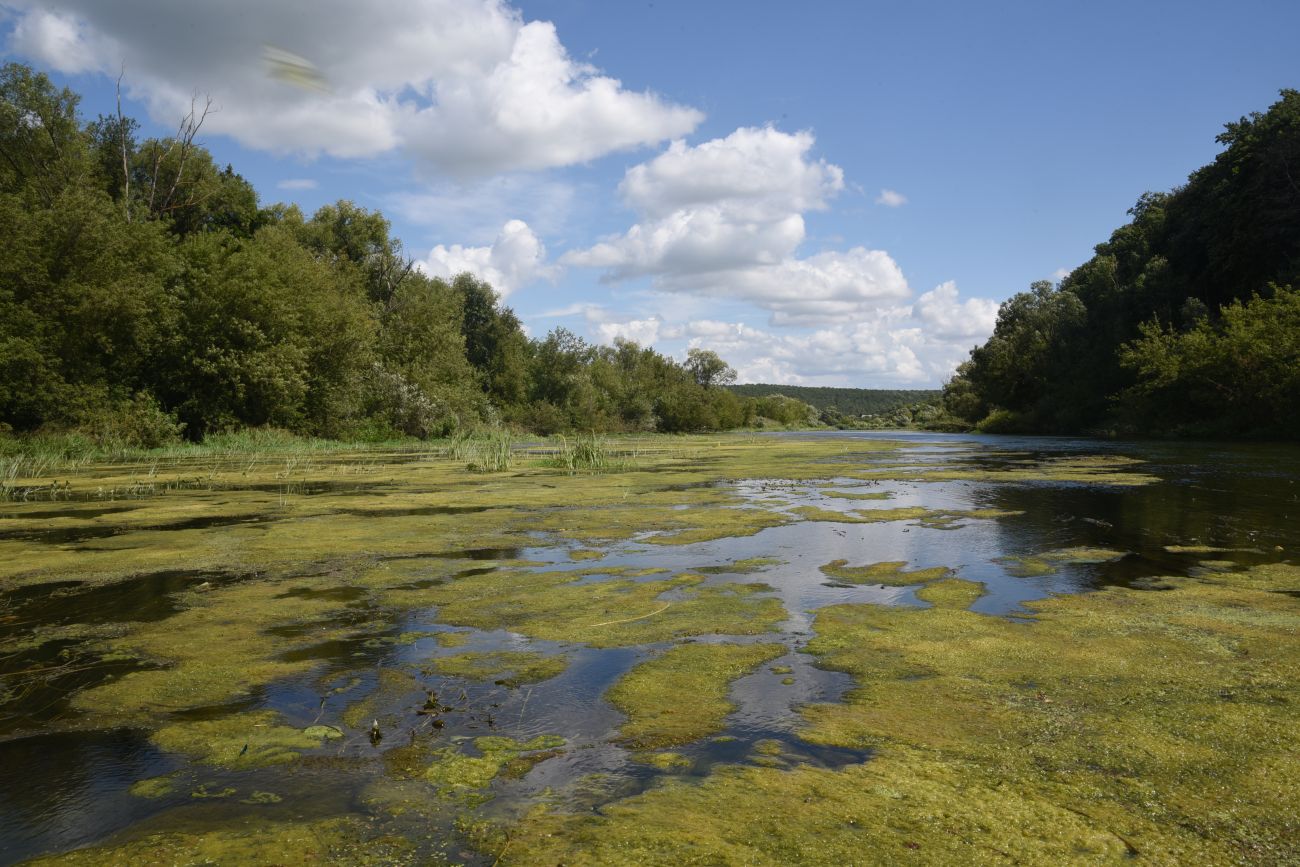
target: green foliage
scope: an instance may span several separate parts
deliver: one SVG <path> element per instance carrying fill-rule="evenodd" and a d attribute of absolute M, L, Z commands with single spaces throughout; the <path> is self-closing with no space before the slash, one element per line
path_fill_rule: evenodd
<path fill-rule="evenodd" d="M 834 409 L 846 418 L 886 414 L 899 407 L 932 400 L 939 395 L 936 390 L 898 390 L 821 387 L 767 384 L 728 385 L 729 390 L 744 397 L 760 398 L 779 394 L 809 405 L 821 411 Z M 777 418 L 761 412 L 759 414 L 771 418 Z"/>
<path fill-rule="evenodd" d="M 713 352 L 692 348 L 685 365 L 631 342 L 595 347 L 561 328 L 534 342 L 491 286 L 468 273 L 447 281 L 428 278 L 404 254 L 383 215 L 344 201 L 322 207 L 308 219 L 293 205 L 260 206 L 255 190 L 230 166 L 219 168 L 197 139 L 208 108 L 196 104 L 172 136 L 138 141 L 134 119 L 105 115 L 83 125 L 77 115 L 78 96 L 23 65 L 11 64 L 0 70 L 0 311 L 0 428 L 36 440 L 63 430 L 99 454 L 167 446 L 180 437 L 211 438 L 253 427 L 282 429 L 293 435 L 378 441 L 407 437 L 429 438 L 510 424 L 546 434 L 577 430 L 592 432 L 562 450 L 572 468 L 598 469 L 608 460 L 595 434 L 608 431 L 690 431 L 740 427 L 755 419 L 754 404 L 719 386 L 734 380 L 735 372 Z M 509 432 L 464 440 L 465 460 L 486 472 L 508 468 L 512 456 Z"/>
<path fill-rule="evenodd" d="M 1294 411 L 1300 404 L 1300 291 L 1274 287 L 1272 297 L 1256 296 L 1246 302 L 1236 301 L 1222 308 L 1217 322 L 1203 316 L 1190 331 L 1165 330 L 1154 320 L 1142 326 L 1142 337 L 1121 347 L 1121 363 L 1138 374 L 1138 382 L 1118 396 L 1119 409 L 1132 425 L 1148 430 L 1206 435 L 1265 433 L 1279 436 L 1293 435 Z"/>
<path fill-rule="evenodd" d="M 1298 330 L 1282 291 L 1270 287 L 1300 285 L 1300 192 L 1293 167 L 1300 164 L 1300 91 L 1286 90 L 1270 109 L 1229 124 L 1217 140 L 1225 147 L 1212 163 L 1192 173 L 1186 185 L 1170 193 L 1146 193 L 1129 212 L 1133 219 L 1096 248 L 1096 254 L 1054 287 L 1041 283 L 1003 304 L 994 334 L 984 346 L 978 347 L 945 388 L 946 412 L 986 430 L 1074 431 L 1105 427 L 1169 433 L 1296 435 L 1282 420 L 1296 406 L 1290 367 Z"/>

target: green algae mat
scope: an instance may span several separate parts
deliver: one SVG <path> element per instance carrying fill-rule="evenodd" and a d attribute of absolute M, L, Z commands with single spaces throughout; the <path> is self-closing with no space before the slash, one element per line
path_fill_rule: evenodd
<path fill-rule="evenodd" d="M 627 439 L 603 472 L 559 469 L 544 442 L 525 444 L 502 472 L 472 470 L 453 448 L 206 454 L 58 469 L 58 478 L 14 479 L 0 505 L 0 864 L 921 864 L 1018 863 L 1283 864 L 1300 862 L 1300 527 L 1300 452 L 1278 448 L 1126 445 L 1052 439 L 840 434 Z"/>

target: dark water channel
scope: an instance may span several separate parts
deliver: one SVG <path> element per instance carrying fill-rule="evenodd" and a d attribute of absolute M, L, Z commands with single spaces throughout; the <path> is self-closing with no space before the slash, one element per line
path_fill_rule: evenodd
<path fill-rule="evenodd" d="M 843 602 L 923 606 L 912 587 L 846 584 L 829 579 L 818 567 L 840 558 L 854 564 L 905 560 L 908 569 L 947 567 L 987 588 L 974 608 L 991 616 L 1023 616 L 1023 603 L 1057 593 L 1078 593 L 1109 585 L 1159 588 L 1158 578 L 1293 559 L 1300 550 L 1300 449 L 1284 446 L 1111 443 L 1067 439 L 908 434 L 828 433 L 820 436 L 907 441 L 903 451 L 828 463 L 826 478 L 810 482 L 757 479 L 726 485 L 755 506 L 783 511 L 805 506 L 830 511 L 918 506 L 936 510 L 998 509 L 1021 514 L 993 519 L 963 518 L 938 527 L 907 520 L 877 523 L 795 522 L 743 537 L 674 546 L 641 539 L 607 547 L 598 559 L 573 561 L 567 544 L 539 535 L 513 549 L 432 550 L 419 558 L 465 561 L 460 575 L 484 574 L 505 558 L 541 562 L 539 570 L 661 567 L 673 573 L 701 569 L 710 583 L 759 582 L 770 586 L 789 614 L 778 633 L 750 638 L 703 636 L 698 641 L 777 641 L 788 653 L 732 684 L 733 711 L 722 734 L 676 748 L 686 762 L 671 773 L 702 776 L 718 763 L 752 762 L 759 743 L 780 764 L 832 767 L 869 760 L 870 752 L 818 747 L 799 738 L 801 705 L 839 700 L 852 683 L 846 675 L 819 669 L 806 650 L 817 608 Z M 615 738 L 624 717 L 601 696 L 630 669 L 667 645 L 603 649 L 538 640 L 505 631 L 481 631 L 441 625 L 433 608 L 390 615 L 371 607 L 362 591 L 342 586 L 326 597 L 342 606 L 337 622 L 369 622 L 389 615 L 388 627 L 353 638 L 320 642 L 285 657 L 318 663 L 309 676 L 273 683 L 239 706 L 200 711 L 215 714 L 244 709 L 276 709 L 294 727 L 338 720 L 349 704 L 377 689 L 382 669 L 414 670 L 438 657 L 474 651 L 528 651 L 568 656 L 565 672 L 541 683 L 517 686 L 423 673 L 419 689 L 386 696 L 375 714 L 385 732 L 379 744 L 351 733 L 290 765 L 237 772 L 198 767 L 154 747 L 145 730 L 99 727 L 63 713 L 68 694 L 130 669 L 130 664 L 48 683 L 16 700 L 0 694 L 0 865 L 101 841 L 121 831 L 376 812 L 372 786 L 383 774 L 383 752 L 404 742 L 413 712 L 433 689 L 446 704 L 441 739 L 449 745 L 491 733 L 522 740 L 559 733 L 567 747 L 517 779 L 498 779 L 483 813 L 508 817 L 542 800 L 571 809 L 599 809 L 604 802 L 642 790 L 667 771 L 638 761 Z M 257 579 L 257 574 L 170 571 L 97 587 L 67 582 L 0 591 L 0 635 L 41 626 L 137 622 L 164 619 L 181 609 L 178 595 L 197 586 Z M 914 475 L 927 469 L 997 470 L 1068 457 L 1098 455 L 1138 459 L 1132 470 L 1158 477 L 1158 483 L 1136 486 L 1053 481 L 922 481 Z M 5 506 L 0 517 L 28 521 L 8 538 L 63 545 L 129 531 L 110 522 L 115 510 L 41 504 Z M 1051 574 L 1017 578 L 1004 559 L 1079 547 L 1107 549 L 1123 554 L 1103 563 L 1061 563 Z M 77 651 L 72 644 L 52 642 L 0 659 L 1 677 Z M 384 509 L 377 505 L 349 510 L 364 519 L 420 515 L 450 520 L 481 508 Z M 213 802 L 193 794 L 227 787 L 278 792 L 278 803 Z M 138 780 L 175 772 L 181 781 L 172 794 L 146 800 L 127 791 Z M 897 479 L 866 481 L 844 477 L 846 471 L 900 466 Z M 381 817 L 396 833 L 415 832 L 416 819 Z M 752 557 L 771 562 L 742 573 L 720 568 Z M 33 524 L 67 517 L 84 519 L 73 529 Z M 444 631 L 464 634 L 464 644 L 449 648 L 437 639 Z M 833 498 L 831 491 L 882 495 L 880 500 Z M 479 856 L 453 847 L 452 859 L 474 862 Z M 1213 552 L 1176 550 L 1196 546 L 1224 549 Z"/>

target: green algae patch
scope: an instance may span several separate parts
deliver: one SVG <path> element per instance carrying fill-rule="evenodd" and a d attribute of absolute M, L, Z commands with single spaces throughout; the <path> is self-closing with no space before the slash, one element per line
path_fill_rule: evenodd
<path fill-rule="evenodd" d="M 873 500 L 887 500 L 893 498 L 893 493 L 887 491 L 869 492 L 858 492 L 834 490 L 826 490 L 821 492 L 823 496 L 831 498 L 862 501 Z"/>
<path fill-rule="evenodd" d="M 288 763 L 296 760 L 302 751 L 319 747 L 328 735 L 314 734 L 278 723 L 278 714 L 268 711 L 232 715 L 212 720 L 182 721 L 165 725 L 152 734 L 151 741 L 163 750 L 185 754 L 200 763 L 226 768 L 241 769 Z"/>
<path fill-rule="evenodd" d="M 1095 455 L 1047 459 L 1039 461 L 1025 460 L 1009 460 L 1004 466 L 993 468 L 966 468 L 960 467 L 928 468 L 916 473 L 913 477 L 928 481 L 964 481 L 998 483 L 1022 483 L 1026 482 L 1088 484 L 1128 487 L 1152 484 L 1160 481 L 1159 477 L 1136 471 L 1135 467 L 1143 464 L 1140 460 L 1118 456 Z"/>
<path fill-rule="evenodd" d="M 650 766 L 666 772 L 679 772 L 689 770 L 694 764 L 691 759 L 679 753 L 668 751 L 656 752 L 646 751 L 632 753 L 631 757 L 632 761 Z"/>
<path fill-rule="evenodd" d="M 471 638 L 471 633 L 462 631 L 444 631 L 436 634 L 436 640 L 440 647 L 449 648 L 455 648 L 463 646 L 469 642 Z"/>
<path fill-rule="evenodd" d="M 522 776 L 538 762 L 554 756 L 566 743 L 564 738 L 552 735 L 541 735 L 527 741 L 518 741 L 507 737 L 489 736 L 476 738 L 472 744 L 479 755 L 470 755 L 453 746 L 433 751 L 433 762 L 424 773 L 424 779 L 431 784 L 442 794 L 451 796 L 473 794 L 486 788 L 502 773 L 512 777 Z"/>
<path fill-rule="evenodd" d="M 806 707 L 806 739 L 821 743 L 878 748 L 883 756 L 906 756 L 909 763 L 957 773 L 955 787 L 999 787 L 1040 808 L 1063 809 L 1128 842 L 1134 852 L 1158 862 L 1235 863 L 1243 857 L 1280 864 L 1300 858 L 1296 816 L 1300 814 L 1300 795 L 1289 782 L 1300 770 L 1300 735 L 1290 694 L 1300 672 L 1300 604 L 1271 591 L 1300 582 L 1300 567 L 1280 565 L 1195 580 L 1169 578 L 1163 594 L 1118 588 L 1027 603 L 1036 618 L 1028 624 L 975 614 L 951 604 L 921 610 L 865 605 L 832 606 L 819 611 L 810 648 L 823 666 L 851 673 L 859 683 L 843 704 Z M 990 813 L 989 828 L 1009 834 L 1006 821 Z"/>
<path fill-rule="evenodd" d="M 1045 552 L 1034 555 L 1016 555 L 997 558 L 993 561 L 1001 564 L 1007 573 L 1016 577 L 1035 577 L 1057 573 L 1062 565 L 1076 565 L 1099 564 L 1120 559 L 1127 555 L 1127 552 L 1108 549 L 1084 547 L 1076 547 Z"/>
<path fill-rule="evenodd" d="M 207 591 L 182 594 L 182 598 L 190 607 L 160 621 L 136 624 L 125 634 L 102 641 L 96 649 L 135 656 L 164 667 L 128 673 L 121 678 L 74 696 L 73 707 L 95 714 L 101 720 L 123 718 L 137 722 L 139 713 L 153 714 L 221 704 L 247 695 L 255 688 L 273 680 L 308 671 L 314 663 L 305 660 L 285 661 L 285 652 L 344 635 L 348 631 L 327 622 L 342 604 L 333 599 L 283 595 L 283 585 L 273 581 L 253 581 Z M 295 627 L 297 637 L 267 634 L 272 628 Z"/>
<path fill-rule="evenodd" d="M 407 696 L 412 696 L 423 691 L 420 682 L 406 672 L 391 668 L 382 668 L 378 672 L 374 689 L 365 697 L 348 705 L 341 714 L 341 720 L 349 728 L 356 730 L 369 729 L 373 722 L 385 717 L 387 711 Z"/>
<path fill-rule="evenodd" d="M 1160 595 L 1117 588 L 1029 603 L 1037 617 L 1030 624 L 971 613 L 954 604 L 918 610 L 861 604 L 822 608 L 810 648 L 825 666 L 849 672 L 859 682 L 845 704 L 808 707 L 804 737 L 817 742 L 877 750 L 871 761 L 836 771 L 817 768 L 722 767 L 701 782 L 668 778 L 644 793 L 605 805 L 597 816 L 537 809 L 508 831 L 512 844 L 502 863 L 586 865 L 660 863 L 840 864 L 845 863 L 1059 863 L 1139 861 L 1157 864 L 1295 863 L 1300 857 L 1300 796 L 1292 782 L 1300 771 L 1300 737 L 1291 695 L 1300 672 L 1300 604 L 1273 591 L 1300 583 L 1300 567 L 1282 565 L 1197 580 L 1169 579 L 1176 588 Z"/>
<path fill-rule="evenodd" d="M 910 506 L 887 509 L 859 509 L 843 512 L 823 509 L 813 506 L 797 506 L 790 511 L 806 520 L 835 523 L 866 523 L 915 522 L 919 525 L 935 529 L 953 529 L 966 519 L 983 519 L 987 520 L 1020 515 L 1020 511 L 996 509 L 954 510 L 935 510 L 917 506 Z"/>
<path fill-rule="evenodd" d="M 599 550 L 591 549 L 574 549 L 569 552 L 570 559 L 577 561 L 599 559 L 604 556 L 604 552 Z"/>
<path fill-rule="evenodd" d="M 177 790 L 179 771 L 168 774 L 137 781 L 130 786 L 129 793 L 133 796 L 142 798 L 153 799 L 164 797 L 174 793 Z"/>
<path fill-rule="evenodd" d="M 439 674 L 483 681 L 495 681 L 511 687 L 548 680 L 564 672 L 569 664 L 565 655 L 548 655 L 533 651 L 493 651 L 489 652 L 473 652 L 444 657 L 433 660 L 433 668 Z"/>
<path fill-rule="evenodd" d="M 905 571 L 906 561 L 888 561 L 860 566 L 850 566 L 846 560 L 838 559 L 819 567 L 822 573 L 839 581 L 858 584 L 876 584 L 900 586 L 929 582 L 948 577 L 953 571 L 945 567 L 935 567 Z"/>
<path fill-rule="evenodd" d="M 770 590 L 760 585 L 732 584 L 701 586 L 705 577 L 690 572 L 667 579 L 647 581 L 620 579 L 578 583 L 578 577 L 566 572 L 543 573 L 502 570 L 488 574 L 472 576 L 424 590 L 430 602 L 439 605 L 438 618 L 445 623 L 487 630 L 503 629 L 546 640 L 587 643 L 599 647 L 624 646 L 659 642 L 687 636 L 715 633 L 749 635 L 772 631 L 787 615 L 779 600 L 762 594 Z"/>
<path fill-rule="evenodd" d="M 636 666 L 606 693 L 606 698 L 629 718 L 620 729 L 620 740 L 637 749 L 651 749 L 689 743 L 722 730 L 724 718 L 735 708 L 726 695 L 731 682 L 788 651 L 781 644 L 729 645 L 725 644 L 687 644 L 674 647 L 655 658 Z"/>
<path fill-rule="evenodd" d="M 1021 797 L 1013 788 L 979 783 L 963 785 L 960 768 L 946 768 L 898 757 L 836 771 L 811 768 L 722 767 L 700 783 L 671 777 L 643 794 L 602 807 L 599 815 L 536 811 L 508 831 L 512 844 L 500 863 L 524 865 L 757 864 L 840 864 L 949 863 L 1011 864 L 1122 860 L 1129 852 L 1122 840 L 1069 810 Z M 758 759 L 779 764 L 777 757 L 759 755 Z"/>
<path fill-rule="evenodd" d="M 316 822 L 271 823 L 264 820 L 211 831 L 177 831 L 151 834 L 121 844 L 88 848 L 26 862 L 35 865 L 83 865 L 128 864 L 134 867 L 172 867 L 179 864 L 211 864 L 340 865 L 410 863 L 415 859 L 414 847 L 407 841 L 377 834 L 361 821 L 353 818 L 342 818 Z"/>
<path fill-rule="evenodd" d="M 773 557 L 755 557 L 735 561 L 725 564 L 698 568 L 694 571 L 704 574 L 752 574 L 763 570 L 771 566 L 780 565 L 786 561 Z"/>
<path fill-rule="evenodd" d="M 984 583 L 954 578 L 949 578 L 931 583 L 916 592 L 918 598 L 937 607 L 966 609 L 985 594 Z"/>

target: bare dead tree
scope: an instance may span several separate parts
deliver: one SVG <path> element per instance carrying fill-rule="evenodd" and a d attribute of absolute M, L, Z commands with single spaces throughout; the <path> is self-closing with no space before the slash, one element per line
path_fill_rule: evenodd
<path fill-rule="evenodd" d="M 195 147 L 195 139 L 212 108 L 212 99 L 207 95 L 201 112 L 197 109 L 198 97 L 197 93 L 192 99 L 190 111 L 182 118 L 175 136 L 170 140 L 165 150 L 154 145 L 148 206 L 151 213 L 162 213 L 196 204 L 200 199 L 193 196 L 182 202 L 172 202 L 184 174 L 186 162 Z M 161 171 L 167 158 L 175 152 L 179 153 L 177 168 L 170 185 L 161 202 L 157 201 Z"/>
<path fill-rule="evenodd" d="M 127 135 L 127 124 L 122 111 L 121 85 L 125 72 L 125 62 L 123 62 L 119 76 L 116 83 L 116 106 L 124 180 L 123 195 L 123 203 L 126 222 L 131 222 L 130 198 L 130 176 Z"/>

